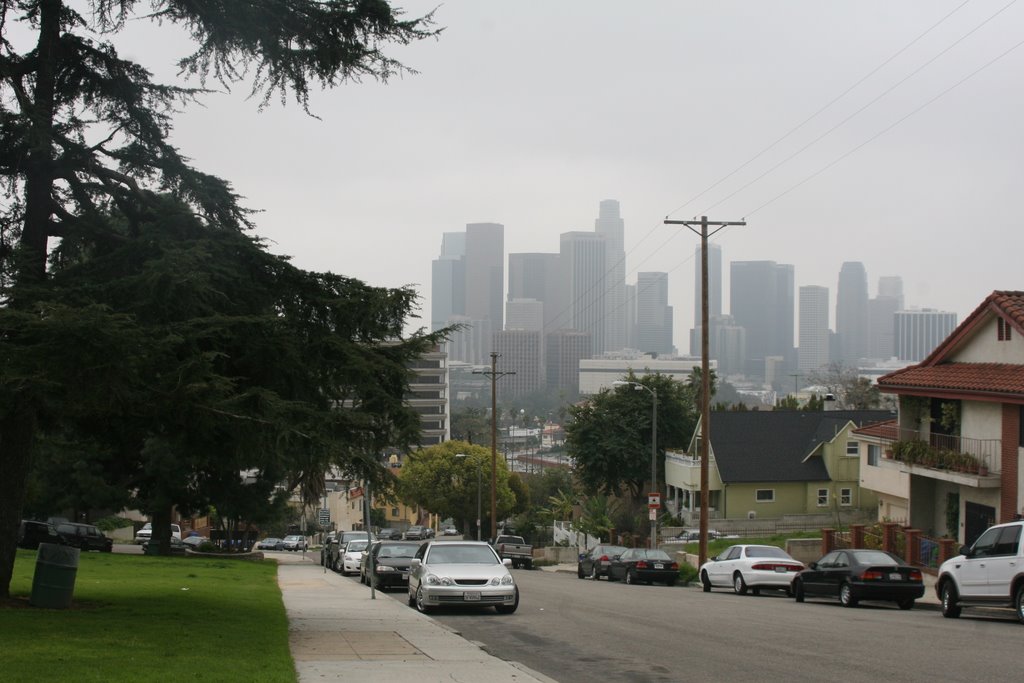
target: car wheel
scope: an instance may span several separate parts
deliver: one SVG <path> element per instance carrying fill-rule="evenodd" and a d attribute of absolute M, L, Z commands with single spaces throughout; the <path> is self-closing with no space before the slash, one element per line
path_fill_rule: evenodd
<path fill-rule="evenodd" d="M 1014 597 L 1014 608 L 1019 622 L 1024 623 L 1024 584 L 1018 587 Z"/>
<path fill-rule="evenodd" d="M 519 602 L 519 592 L 517 587 L 515 593 L 515 597 L 514 601 L 512 605 L 496 605 L 495 608 L 498 614 L 512 614 L 517 610 Z"/>
<path fill-rule="evenodd" d="M 738 595 L 745 595 L 747 592 L 747 586 L 740 572 L 736 572 L 733 578 L 733 584 L 734 592 Z"/>
<path fill-rule="evenodd" d="M 338 572 L 340 572 L 342 568 L 341 564 L 338 558 L 335 558 L 333 562 L 332 567 L 333 571 Z"/>
<path fill-rule="evenodd" d="M 582 568 L 582 567 L 583 566 L 578 564 L 578 568 L 577 573 L 578 579 L 582 579 L 581 580 L 585 578 L 585 574 Z"/>
<path fill-rule="evenodd" d="M 913 608 L 915 603 L 915 599 L 906 599 L 897 602 L 899 609 L 904 610 L 909 610 Z"/>
<path fill-rule="evenodd" d="M 795 579 L 793 582 L 791 590 L 793 596 L 796 602 L 801 603 L 805 601 L 805 594 L 803 585 L 801 580 Z"/>
<path fill-rule="evenodd" d="M 961 613 L 961 608 L 957 605 L 958 594 L 951 580 L 948 580 L 942 585 L 941 592 L 941 607 L 942 615 L 947 618 L 955 618 L 959 617 Z"/>
<path fill-rule="evenodd" d="M 423 594 L 422 587 L 417 589 L 415 599 L 415 605 L 418 611 L 425 614 L 430 611 L 430 608 L 426 605 Z"/>
<path fill-rule="evenodd" d="M 407 602 L 410 607 L 415 607 L 416 601 L 415 594 L 409 586 L 407 597 Z"/>
<path fill-rule="evenodd" d="M 849 582 L 845 581 L 841 584 L 839 591 L 839 602 L 845 607 L 852 608 L 857 606 L 858 600 L 852 596 L 852 588 Z"/>
<path fill-rule="evenodd" d="M 633 577 L 631 571 L 627 570 L 625 574 L 625 583 L 628 585 L 632 585 L 636 583 L 636 581 Z"/>
<path fill-rule="evenodd" d="M 596 565 L 597 564 L 593 565 L 591 569 L 590 578 L 595 581 L 599 580 L 599 576 Z"/>
<path fill-rule="evenodd" d="M 701 580 L 703 592 L 710 592 L 712 587 L 712 586 L 706 571 L 701 573 Z"/>

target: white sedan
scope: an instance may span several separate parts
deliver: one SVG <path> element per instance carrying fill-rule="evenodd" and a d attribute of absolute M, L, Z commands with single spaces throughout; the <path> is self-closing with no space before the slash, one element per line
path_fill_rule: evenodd
<path fill-rule="evenodd" d="M 341 557 L 341 572 L 344 577 L 352 573 L 359 573 L 362 559 L 368 545 L 368 541 L 364 540 L 352 540 L 347 543 Z"/>
<path fill-rule="evenodd" d="M 519 590 L 509 569 L 511 559 L 503 560 L 488 543 L 481 542 L 431 541 L 420 547 L 411 563 L 408 598 L 409 604 L 423 613 L 437 607 L 452 605 L 493 606 L 501 614 L 510 614 L 516 611 L 519 601 Z"/>
<path fill-rule="evenodd" d="M 710 559 L 700 567 L 699 574 L 704 592 L 708 592 L 714 587 L 731 587 L 738 595 L 744 595 L 749 591 L 755 595 L 759 594 L 761 588 L 767 588 L 785 590 L 788 595 L 791 591 L 791 584 L 797 573 L 804 569 L 804 565 L 778 547 L 763 545 L 734 545 L 729 547 L 718 556 Z"/>

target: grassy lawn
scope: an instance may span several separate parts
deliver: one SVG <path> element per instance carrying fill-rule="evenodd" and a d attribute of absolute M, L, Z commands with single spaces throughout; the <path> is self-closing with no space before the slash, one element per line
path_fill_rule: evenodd
<path fill-rule="evenodd" d="M 177 557 L 153 557 L 92 552 L 81 554 L 71 610 L 54 610 L 25 607 L 0 607 L 1 679 L 6 682 L 23 681 L 296 681 L 288 644 L 288 623 L 276 579 L 277 563 Z M 11 590 L 12 596 L 30 596 L 37 552 L 18 550 Z"/>

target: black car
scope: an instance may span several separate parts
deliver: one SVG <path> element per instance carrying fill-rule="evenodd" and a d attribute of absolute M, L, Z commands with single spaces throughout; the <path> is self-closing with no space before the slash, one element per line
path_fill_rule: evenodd
<path fill-rule="evenodd" d="M 830 552 L 798 574 L 793 580 L 792 591 L 797 602 L 803 602 L 806 597 L 824 597 L 838 599 L 844 607 L 854 607 L 862 600 L 895 601 L 902 610 L 912 609 L 916 599 L 922 597 L 925 590 L 921 571 L 908 565 L 897 556 L 881 550 L 865 549 L 845 549 Z"/>
<path fill-rule="evenodd" d="M 588 576 L 597 581 L 602 575 L 607 576 L 609 567 L 613 559 L 627 550 L 624 546 L 608 545 L 597 545 L 587 553 L 581 554 L 578 559 L 578 577 L 582 579 Z"/>
<path fill-rule="evenodd" d="M 628 584 L 658 582 L 672 587 L 679 578 L 679 564 L 672 560 L 666 552 L 656 549 L 634 548 L 625 551 L 613 559 L 608 568 L 608 577 L 609 581 L 623 580 Z"/>
<path fill-rule="evenodd" d="M 103 532 L 94 525 L 68 522 L 61 522 L 55 525 L 57 533 L 61 535 L 68 545 L 80 548 L 84 553 L 93 550 L 104 552 L 112 552 L 113 540 L 105 536 Z"/>
<path fill-rule="evenodd" d="M 382 590 L 392 586 L 407 586 L 411 562 L 417 551 L 422 544 L 418 542 L 398 541 L 381 541 L 373 544 L 369 553 L 364 554 L 360 570 L 360 577 L 362 582 L 368 586 L 373 579 L 373 587 Z"/>
<path fill-rule="evenodd" d="M 48 543 L 62 545 L 66 545 L 65 539 L 59 534 L 54 525 L 47 522 L 43 522 L 28 520 L 22 520 L 19 527 L 17 546 L 21 548 L 33 550 L 38 548 L 41 543 Z"/>
<path fill-rule="evenodd" d="M 402 533 L 396 529 L 392 528 L 382 528 L 377 534 L 378 540 L 400 540 L 402 536 Z"/>

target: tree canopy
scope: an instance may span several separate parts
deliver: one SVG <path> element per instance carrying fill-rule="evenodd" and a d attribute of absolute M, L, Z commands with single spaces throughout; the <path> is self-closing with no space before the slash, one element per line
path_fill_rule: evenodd
<path fill-rule="evenodd" d="M 625 488 L 635 497 L 641 496 L 645 484 L 651 481 L 652 392 L 626 385 L 603 390 L 585 402 L 570 408 L 570 421 L 565 427 L 567 452 L 573 459 L 575 472 L 584 491 L 589 494 L 619 495 Z M 700 379 L 685 383 L 674 381 L 671 377 L 655 373 L 639 377 L 630 372 L 625 380 L 657 391 L 657 422 L 656 465 L 660 487 L 664 482 L 664 453 L 667 448 L 684 449 L 692 435 L 699 412 L 695 401 Z"/>
<path fill-rule="evenodd" d="M 412 347 L 382 343 L 398 338 L 415 295 L 409 290 L 381 290 L 332 274 L 307 274 L 240 241 L 251 217 L 228 182 L 195 169 L 170 141 L 173 114 L 205 94 L 207 78 L 227 87 L 249 80 L 262 105 L 291 96 L 307 111 L 311 86 L 329 87 L 366 77 L 384 80 L 406 69 L 383 49 L 436 35 L 429 16 L 405 21 L 385 0 L 240 0 L 228 4 L 167 0 L 10 0 L 0 4 L 0 220 L 0 438 L 0 597 L 8 596 L 17 533 L 34 455 L 75 460 L 74 452 L 91 454 L 75 472 L 79 482 L 117 482 L 96 495 L 114 496 L 122 482 L 133 482 L 155 507 L 199 505 L 204 499 L 201 478 L 216 479 L 206 468 L 215 454 L 223 475 L 235 477 L 253 449 L 262 453 L 261 471 L 286 474 L 290 483 L 312 488 L 324 461 L 368 462 L 370 445 L 397 439 L 413 418 L 390 410 L 407 375 L 398 369 Z M 192 38 L 194 50 L 178 61 L 182 74 L 198 78 L 200 88 L 154 83 L 145 67 L 120 57 L 110 39 L 137 18 L 182 25 Z M 155 229 L 176 240 L 171 224 L 183 232 L 201 226 L 223 241 L 189 235 L 189 248 L 147 253 Z M 218 290 L 238 275 L 255 277 L 229 291 Z M 112 428 L 103 431 L 94 416 L 110 416 Z M 30 37 L 22 52 L 14 28 Z M 297 373 L 298 360 L 309 362 L 306 374 Z M 220 264 L 206 254 L 233 256 Z M 327 412 L 330 405 L 355 409 Z"/>

